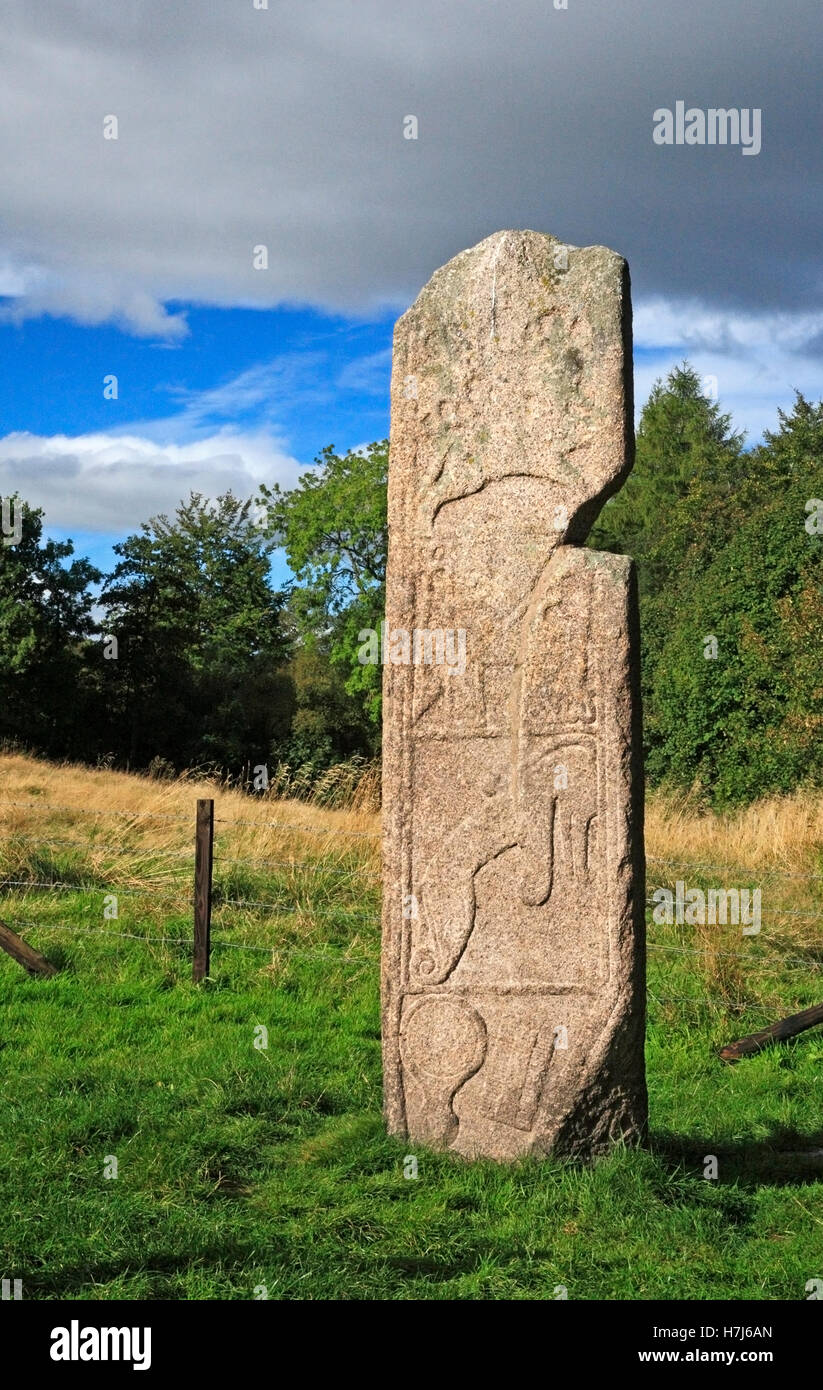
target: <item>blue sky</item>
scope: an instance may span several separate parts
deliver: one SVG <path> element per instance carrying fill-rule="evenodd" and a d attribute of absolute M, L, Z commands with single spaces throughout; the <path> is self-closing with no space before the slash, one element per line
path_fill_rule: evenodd
<path fill-rule="evenodd" d="M 0 456 L 20 493 L 44 509 L 47 535 L 74 541 L 76 553 L 86 555 L 105 572 L 117 561 L 111 546 L 156 512 L 169 510 L 193 488 L 210 495 L 229 487 L 239 495 L 255 495 L 259 481 L 291 486 L 328 443 L 343 451 L 388 436 L 392 332 L 397 310 L 368 319 L 307 309 L 213 308 L 172 301 L 165 307 L 187 323 L 186 335 L 172 340 L 139 336 L 116 324 L 89 325 L 49 315 L 0 324 L 0 352 L 4 366 L 0 379 Z M 780 347 L 775 320 L 738 321 L 737 334 L 746 351 L 720 339 L 729 332 L 729 317 L 716 324 L 705 310 L 673 311 L 661 302 L 641 302 L 635 309 L 635 376 L 638 413 L 654 379 L 688 356 L 752 442 L 776 419 L 776 405 L 790 406 L 796 380 L 813 392 L 815 367 Z M 128 483 L 102 487 L 100 473 L 121 465 Z M 290 578 L 284 555 L 273 558 L 272 576 L 279 585 Z M 117 376 L 117 399 L 104 398 L 104 379 Z"/>
<path fill-rule="evenodd" d="M 45 512 L 47 534 L 73 540 L 75 549 L 106 571 L 116 560 L 111 546 L 158 511 L 170 511 L 192 488 L 212 495 L 229 487 L 239 495 L 255 495 L 259 481 L 291 486 L 328 443 L 341 452 L 387 436 L 389 428 L 389 387 L 394 309 L 369 320 L 310 309 L 205 308 L 172 301 L 166 308 L 186 320 L 187 334 L 174 340 L 137 336 L 117 324 L 88 325 L 49 315 L 0 324 L 0 351 L 5 370 L 0 375 L 0 460 L 15 487 Z M 674 312 L 661 302 L 641 302 L 635 309 L 635 372 L 637 414 L 653 381 L 688 356 L 748 435 L 750 444 L 776 420 L 776 405 L 790 406 L 795 383 L 814 390 L 814 366 L 779 346 L 777 320 L 738 321 L 737 334 L 747 351 L 719 340 L 730 331 L 728 316 L 715 323 L 707 311 Z M 283 555 L 274 557 L 273 574 L 279 584 L 290 577 Z M 117 376 L 117 399 L 104 398 L 104 380 Z M 119 467 L 121 480 L 103 488 L 100 475 Z"/>
<path fill-rule="evenodd" d="M 252 426 L 273 421 L 286 431 L 299 457 L 310 458 L 329 440 L 330 427 L 349 442 L 385 429 L 393 315 L 369 323 L 307 310 L 204 309 L 173 304 L 175 313 L 185 308 L 190 334 L 179 344 L 135 338 L 110 323 L 94 328 L 50 316 L 0 328 L 4 367 L 0 382 L 0 408 L 3 433 L 26 430 L 41 434 L 129 431 L 151 424 L 160 438 L 165 420 L 168 440 L 181 442 L 179 420 L 188 409 L 191 431 L 226 424 Z M 284 378 L 282 390 L 260 400 L 247 375 L 269 364 L 279 364 Z M 112 372 L 118 376 L 118 400 L 103 399 L 103 379 Z M 226 387 L 226 397 L 205 399 L 203 417 L 195 418 L 199 399 Z M 246 379 L 248 394 L 244 399 L 242 383 Z"/>
<path fill-rule="evenodd" d="M 113 325 L 89 326 L 49 317 L 0 326 L 4 370 L 0 379 L 0 419 L 4 436 L 19 432 L 53 440 L 56 436 L 79 440 L 98 435 L 140 439 L 159 448 L 207 443 L 216 454 L 221 431 L 240 443 L 250 436 L 263 440 L 261 480 L 293 482 L 298 465 L 308 467 L 328 443 L 344 451 L 387 436 L 389 424 L 388 401 L 393 313 L 369 322 L 310 310 L 211 309 L 172 304 L 174 313 L 185 312 L 189 333 L 178 342 L 137 338 Z M 52 525 L 48 492 L 37 487 L 37 503 L 44 507 L 49 535 L 73 538 L 77 550 L 105 569 L 113 562 L 112 544 L 127 532 L 102 526 Z M 118 398 L 104 397 L 104 379 L 116 375 Z M 275 561 L 277 579 L 289 577 L 284 562 Z M 272 458 L 264 457 L 268 439 Z"/>

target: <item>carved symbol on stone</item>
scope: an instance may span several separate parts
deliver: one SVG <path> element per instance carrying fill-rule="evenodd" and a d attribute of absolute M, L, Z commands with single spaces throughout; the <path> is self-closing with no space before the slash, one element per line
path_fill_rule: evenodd
<path fill-rule="evenodd" d="M 425 1132 L 419 1131 L 425 1142 L 448 1147 L 457 1135 L 459 1121 L 453 1110 L 454 1097 L 461 1086 L 481 1068 L 486 1054 L 487 1036 L 485 1024 L 478 1011 L 461 999 L 441 995 L 424 998 L 410 1006 L 404 1017 L 401 1029 L 401 1054 L 403 1063 L 422 1092 Z"/>

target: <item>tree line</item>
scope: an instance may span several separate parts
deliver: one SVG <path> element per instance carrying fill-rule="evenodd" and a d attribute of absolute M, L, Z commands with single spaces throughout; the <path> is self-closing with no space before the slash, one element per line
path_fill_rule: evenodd
<path fill-rule="evenodd" d="M 16 527 L 0 547 L 0 740 L 49 756 L 146 770 L 218 769 L 236 776 L 245 768 L 283 764 L 312 774 L 352 757 L 379 754 L 381 667 L 358 661 L 363 629 L 378 629 L 384 609 L 388 440 L 343 455 L 328 446 L 292 490 L 264 487 L 256 498 L 189 496 L 171 517 L 157 516 L 115 546 L 116 563 L 107 575 L 74 552 L 73 544 L 44 539 L 44 514 L 21 498 L 4 499 L 4 518 L 14 510 Z M 640 596 L 646 761 L 649 780 L 690 790 L 716 808 L 823 782 L 821 642 L 823 623 L 823 403 L 812 405 L 800 395 L 760 445 L 750 450 L 687 362 L 655 385 L 638 421 L 636 465 L 624 488 L 603 508 L 587 543 L 597 548 L 630 553 L 637 561 Z M 277 589 L 271 579 L 272 551 L 283 548 L 294 578 Z"/>

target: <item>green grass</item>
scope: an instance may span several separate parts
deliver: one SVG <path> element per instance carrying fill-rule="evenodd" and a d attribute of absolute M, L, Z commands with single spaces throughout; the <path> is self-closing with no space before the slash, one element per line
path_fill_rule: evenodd
<path fill-rule="evenodd" d="M 588 1169 L 550 1160 L 505 1167 L 433 1155 L 386 1138 L 381 1117 L 376 896 L 340 858 L 295 881 L 295 871 L 232 868 L 217 878 L 212 979 L 192 987 L 189 947 L 118 938 L 113 933 L 190 938 L 184 876 L 161 886 L 169 901 L 122 895 L 118 922 L 102 922 L 102 893 L 112 891 L 116 867 L 83 868 L 73 850 L 43 853 L 30 874 L 74 885 L 58 892 L 4 888 L 0 917 L 38 923 L 23 934 L 62 968 L 51 980 L 31 980 L 11 959 L 0 958 L 0 1073 L 2 1089 L 0 1274 L 22 1278 L 27 1299 L 251 1299 L 260 1284 L 280 1299 L 552 1299 L 563 1285 L 570 1299 L 803 1299 L 806 1280 L 823 1276 L 822 1164 L 797 1152 L 823 1147 L 823 1037 L 817 1030 L 731 1068 L 714 1057 L 715 1046 L 764 1025 L 764 1014 L 705 1003 L 727 980 L 707 986 L 697 956 L 671 951 L 650 952 L 649 1076 L 653 1141 L 647 1152 L 618 1151 Z M 753 941 L 758 970 L 745 978 L 745 990 L 771 1019 L 820 999 L 819 975 Z M 301 906 L 297 914 L 238 907 L 235 898 Z M 684 929 L 655 928 L 657 945 L 690 945 Z M 277 939 L 274 955 L 219 943 L 258 944 Z M 719 1158 L 719 1180 L 702 1177 L 707 1154 Z M 418 1156 L 418 1179 L 404 1178 L 404 1155 Z M 268 1028 L 268 1049 L 254 1048 L 256 1026 Z M 108 1155 L 119 1161 L 116 1181 L 103 1176 Z M 63 928 L 92 923 L 85 934 Z"/>

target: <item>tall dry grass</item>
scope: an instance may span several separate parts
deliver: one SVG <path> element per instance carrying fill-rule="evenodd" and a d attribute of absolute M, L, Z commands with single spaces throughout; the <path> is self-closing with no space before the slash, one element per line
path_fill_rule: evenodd
<path fill-rule="evenodd" d="M 375 847 L 379 830 L 379 765 L 351 762 L 312 779 L 281 766 L 273 771 L 268 792 L 253 795 L 217 779 L 190 773 L 168 780 L 73 764 L 54 764 L 19 753 L 0 754 L 0 836 L 32 830 L 47 821 L 52 832 L 61 825 L 69 838 L 86 833 L 93 840 L 124 841 L 149 849 L 167 850 L 190 845 L 196 798 L 214 797 L 218 835 L 230 835 L 235 852 L 256 856 L 304 845 L 308 834 L 327 851 L 339 842 L 350 850 L 359 839 Z M 768 798 L 724 816 L 698 809 L 688 798 L 655 791 L 647 797 L 645 835 L 650 864 L 692 866 L 803 876 L 823 870 L 823 796 L 806 792 Z"/>
<path fill-rule="evenodd" d="M 376 808 L 377 774 L 373 766 L 349 769 L 347 775 L 328 776 L 314 799 L 304 799 L 305 787 L 290 781 L 282 768 L 266 793 L 252 795 L 214 778 L 188 774 L 169 780 L 71 764 L 54 764 L 19 753 L 0 754 L 0 842 L 13 840 L 23 846 L 40 840 L 83 847 L 92 863 L 112 852 L 119 855 L 121 882 L 145 877 L 146 862 L 192 851 L 196 798 L 215 799 L 215 856 L 248 861 L 273 859 L 298 862 L 321 857 L 326 862 L 358 860 L 365 869 L 378 871 L 379 813 Z"/>
<path fill-rule="evenodd" d="M 661 860 L 675 859 L 756 871 L 769 870 L 791 873 L 820 872 L 823 851 L 823 794 L 800 791 L 790 795 L 765 798 L 747 807 L 724 814 L 701 811 L 685 796 L 654 791 L 647 799 L 645 829 L 647 856 Z"/>
<path fill-rule="evenodd" d="M 694 952 L 693 963 L 709 995 L 737 1008 L 745 999 L 765 1005 L 765 1012 L 776 1017 L 791 1010 L 785 1004 L 808 985 L 819 1000 L 823 995 L 823 795 L 800 790 L 792 795 L 767 797 L 747 807 L 721 814 L 702 811 L 687 797 L 655 792 L 648 797 L 646 811 L 647 890 L 650 896 L 657 887 L 673 889 L 679 878 L 689 888 L 759 889 L 761 902 L 760 932 L 743 939 L 740 924 L 708 923 L 673 927 L 650 926 L 650 954 L 682 949 Z"/>
<path fill-rule="evenodd" d="M 280 888 L 316 941 L 322 942 L 326 913 L 366 905 L 375 912 L 379 888 L 379 770 L 377 765 L 353 764 L 311 780 L 278 767 L 266 794 L 249 795 L 239 787 L 193 773 L 164 781 L 102 768 L 53 764 L 18 753 L 0 754 L 0 875 L 13 892 L 19 880 L 30 883 L 66 876 L 59 856 L 67 845 L 71 871 L 81 859 L 99 880 L 149 891 L 187 891 L 193 848 L 195 800 L 199 797 L 215 798 L 215 867 L 222 877 L 226 903 L 247 897 L 270 898 L 265 876 L 280 874 Z M 648 796 L 646 822 L 649 892 L 683 878 L 689 886 L 762 888 L 763 934 L 743 942 L 739 926 L 651 930 L 652 950 L 696 949 L 708 990 L 730 1000 L 752 993 L 740 952 L 797 963 L 798 952 L 814 971 L 823 965 L 823 798 L 806 792 L 768 799 L 723 816 L 700 810 L 686 798 L 657 792 Z M 242 873 L 258 878 L 243 887 Z M 156 903 L 159 921 L 164 907 L 159 896 Z"/>

